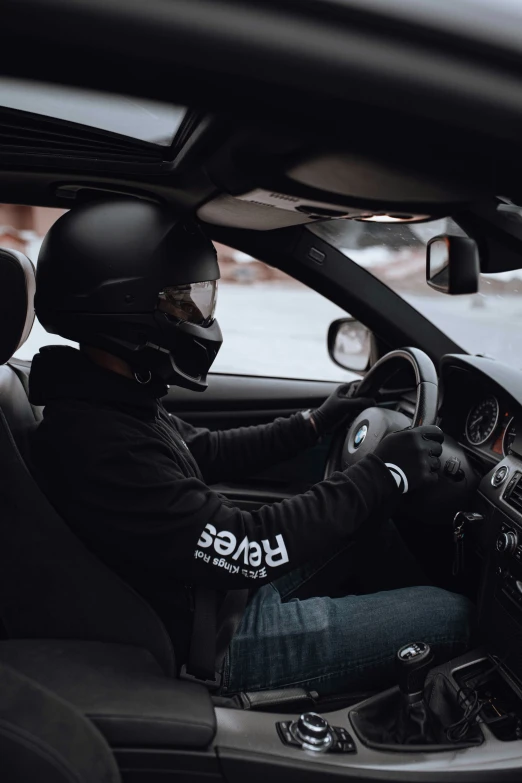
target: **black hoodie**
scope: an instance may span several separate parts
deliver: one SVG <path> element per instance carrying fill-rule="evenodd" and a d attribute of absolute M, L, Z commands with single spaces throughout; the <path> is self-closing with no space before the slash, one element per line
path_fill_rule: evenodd
<path fill-rule="evenodd" d="M 397 485 L 380 459 L 370 455 L 344 473 L 340 471 L 303 494 L 251 512 L 242 510 L 209 487 L 209 483 L 246 476 L 279 461 L 290 458 L 317 441 L 311 423 L 298 414 L 265 425 L 218 432 L 196 428 L 167 413 L 160 400 L 168 388 L 154 383 L 143 385 L 95 365 L 82 353 L 70 347 L 47 347 L 34 358 L 30 378 L 30 402 L 45 406 L 44 419 L 32 436 L 31 457 L 35 474 L 51 502 L 85 545 L 144 596 L 159 613 L 172 636 L 179 665 L 185 661 L 192 619 L 186 597 L 186 585 L 204 584 L 222 591 L 258 587 L 317 557 L 335 551 L 386 499 L 397 495 Z"/>

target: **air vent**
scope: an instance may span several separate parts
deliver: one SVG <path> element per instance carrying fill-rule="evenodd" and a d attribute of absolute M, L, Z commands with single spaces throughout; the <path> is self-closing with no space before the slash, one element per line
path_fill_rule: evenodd
<path fill-rule="evenodd" d="M 517 472 L 510 481 L 504 494 L 504 500 L 513 508 L 520 513 L 522 513 L 522 481 L 521 483 L 522 473 Z"/>

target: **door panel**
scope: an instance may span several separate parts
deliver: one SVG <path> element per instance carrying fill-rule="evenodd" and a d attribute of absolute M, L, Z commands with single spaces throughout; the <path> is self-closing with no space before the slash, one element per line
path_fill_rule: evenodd
<path fill-rule="evenodd" d="M 164 401 L 168 410 L 196 426 L 208 427 L 213 430 L 268 423 L 278 416 L 288 416 L 294 412 L 319 406 L 338 384 L 333 382 L 279 379 L 274 378 L 211 374 L 209 378 L 209 387 L 203 394 L 173 387 Z M 257 475 L 245 480 L 216 485 L 216 489 L 243 508 L 251 510 L 267 503 L 276 502 L 306 490 L 313 484 L 322 479 L 330 442 L 330 438 L 324 438 L 320 443 L 291 460 L 276 464 Z"/>
<path fill-rule="evenodd" d="M 230 412 L 234 414 L 245 413 L 249 415 L 266 411 L 283 410 L 289 412 L 314 407 L 326 398 L 339 384 L 335 382 L 287 379 L 221 374 L 209 374 L 209 388 L 203 393 L 193 392 L 176 387 L 171 387 L 168 395 L 164 402 L 170 410 L 189 420 L 189 412 L 197 418 L 204 414 Z"/>

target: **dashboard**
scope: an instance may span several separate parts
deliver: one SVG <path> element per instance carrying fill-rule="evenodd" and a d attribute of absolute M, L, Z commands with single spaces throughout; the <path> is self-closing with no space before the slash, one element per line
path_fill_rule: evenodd
<path fill-rule="evenodd" d="M 465 497 L 466 511 L 474 512 L 465 519 L 479 520 L 474 530 L 474 522 L 468 523 L 465 534 L 468 541 L 468 552 L 472 543 L 479 564 L 479 630 L 490 654 L 501 660 L 513 679 L 522 684 L 522 370 L 482 357 L 449 355 L 442 358 L 439 381 L 440 399 L 439 413 L 440 425 L 451 441 L 455 453 L 461 450 L 459 457 L 466 466 L 466 477 L 470 476 L 469 466 L 479 477 L 478 486 Z"/>
<path fill-rule="evenodd" d="M 517 443 L 517 434 L 522 434 L 522 371 L 512 370 L 503 365 L 500 373 L 492 360 L 475 357 L 454 357 L 444 357 L 441 370 L 439 423 L 444 432 L 452 436 L 467 453 L 488 468 L 510 454 Z M 506 378 L 500 378 L 502 374 L 509 375 L 509 384 Z M 516 398 L 512 395 L 516 389 Z"/>

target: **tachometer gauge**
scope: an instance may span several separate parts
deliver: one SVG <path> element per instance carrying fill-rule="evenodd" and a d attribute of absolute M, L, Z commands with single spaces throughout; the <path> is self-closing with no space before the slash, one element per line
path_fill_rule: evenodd
<path fill-rule="evenodd" d="M 502 445 L 503 456 L 507 456 L 516 436 L 516 424 L 515 419 L 516 418 L 512 417 L 509 422 L 504 432 Z"/>
<path fill-rule="evenodd" d="M 482 445 L 491 435 L 497 426 L 499 415 L 499 404 L 496 398 L 492 396 L 483 400 L 472 408 L 467 417 L 465 434 L 469 442 L 475 446 Z"/>

